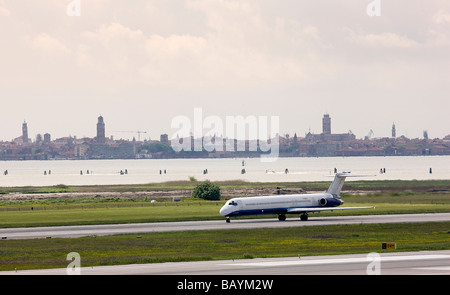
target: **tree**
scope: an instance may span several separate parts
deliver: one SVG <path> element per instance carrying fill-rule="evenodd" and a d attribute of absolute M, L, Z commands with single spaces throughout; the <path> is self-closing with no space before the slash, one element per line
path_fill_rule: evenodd
<path fill-rule="evenodd" d="M 142 146 L 141 149 L 147 149 L 149 152 L 154 153 L 162 152 L 165 153 L 172 153 L 173 151 L 170 145 L 166 144 L 167 143 L 156 142 L 152 142 Z"/>
<path fill-rule="evenodd" d="M 218 185 L 212 183 L 208 180 L 206 180 L 206 181 L 200 184 L 195 187 L 192 193 L 192 197 L 194 198 L 198 198 L 206 200 L 220 200 L 220 189 Z"/>

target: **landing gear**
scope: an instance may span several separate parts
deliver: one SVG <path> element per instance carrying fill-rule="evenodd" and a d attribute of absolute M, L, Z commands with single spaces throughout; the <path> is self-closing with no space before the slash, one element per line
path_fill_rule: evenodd
<path fill-rule="evenodd" d="M 308 215 L 309 214 L 305 213 L 301 215 L 300 218 L 301 221 L 307 221 L 308 219 Z"/>
<path fill-rule="evenodd" d="M 230 217 L 226 217 L 226 223 L 230 223 Z"/>
<path fill-rule="evenodd" d="M 278 220 L 281 221 L 285 221 L 286 219 L 286 215 L 282 214 L 279 214 L 278 216 Z"/>

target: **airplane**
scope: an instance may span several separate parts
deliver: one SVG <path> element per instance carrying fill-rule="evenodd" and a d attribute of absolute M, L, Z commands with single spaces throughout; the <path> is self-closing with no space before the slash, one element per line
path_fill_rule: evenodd
<path fill-rule="evenodd" d="M 360 177 L 360 175 L 350 175 L 350 172 L 344 172 L 342 173 L 336 173 L 333 181 L 327 191 L 323 193 L 305 194 L 280 195 L 268 196 L 262 196 L 235 198 L 228 201 L 220 210 L 220 214 L 226 218 L 226 222 L 229 223 L 231 217 L 236 217 L 254 215 L 273 214 L 277 214 L 279 221 L 286 221 L 286 214 L 300 214 L 300 220 L 304 221 L 308 221 L 308 213 L 316 212 L 340 210 L 363 209 L 370 209 L 375 207 L 337 207 L 345 203 L 340 197 L 340 193 L 345 181 L 346 177 Z"/>

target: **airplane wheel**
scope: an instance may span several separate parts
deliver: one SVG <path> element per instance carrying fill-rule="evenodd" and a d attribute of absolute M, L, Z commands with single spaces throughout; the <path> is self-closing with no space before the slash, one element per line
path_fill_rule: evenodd
<path fill-rule="evenodd" d="M 226 218 L 226 223 L 230 223 L 230 218 Z"/>
<path fill-rule="evenodd" d="M 308 215 L 306 214 L 304 214 L 300 216 L 301 221 L 307 221 L 308 219 Z"/>
<path fill-rule="evenodd" d="M 282 214 L 278 215 L 279 222 L 280 221 L 285 221 L 286 219 L 286 215 Z"/>

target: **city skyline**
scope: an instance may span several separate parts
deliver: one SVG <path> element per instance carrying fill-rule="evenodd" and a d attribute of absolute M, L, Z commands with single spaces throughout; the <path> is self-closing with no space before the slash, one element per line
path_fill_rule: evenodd
<path fill-rule="evenodd" d="M 233 118 L 226 124 L 227 128 L 249 130 L 245 135 L 241 133 L 241 137 L 233 137 L 234 133 L 226 133 L 225 136 L 208 131 L 204 134 L 195 127 L 196 132 L 190 132 L 181 136 L 177 136 L 169 140 L 168 134 L 161 134 L 159 139 L 142 139 L 125 140 L 106 136 L 107 125 L 102 115 L 97 118 L 96 130 L 96 136 L 79 138 L 72 136 L 53 139 L 50 133 L 38 134 L 35 141 L 29 138 L 28 125 L 26 121 L 22 125 L 22 135 L 9 142 L 0 141 L 0 160 L 39 160 L 72 159 L 140 159 L 197 158 L 260 157 L 263 162 L 274 162 L 280 157 L 323 157 L 342 156 L 346 157 L 359 156 L 409 156 L 450 155 L 450 134 L 441 139 L 430 139 L 425 131 L 422 139 L 410 139 L 403 136 L 397 137 L 395 122 L 392 126 L 391 137 L 373 138 L 373 132 L 359 140 L 353 133 L 339 133 L 333 132 L 332 119 L 329 114 L 324 114 L 322 121 L 322 132 L 318 134 L 308 132 L 305 137 L 282 135 L 277 132 L 271 134 L 269 138 L 251 138 L 251 134 L 262 134 L 255 129 L 266 129 L 263 124 L 258 126 L 256 118 L 234 120 Z M 223 125 L 218 118 L 213 118 L 214 124 Z M 193 121 L 199 121 L 198 117 Z M 197 114 L 201 113 L 198 108 Z"/>
<path fill-rule="evenodd" d="M 136 140 L 140 141 L 149 140 L 159 140 L 163 134 L 170 141 L 171 137 L 176 135 L 176 129 L 171 129 L 172 133 L 173 134 L 165 133 L 158 134 L 151 132 L 139 130 L 131 131 L 108 131 L 102 115 L 98 115 L 96 123 L 96 128 L 91 128 L 93 131 L 91 136 L 79 136 L 70 132 L 63 136 L 51 137 L 53 139 L 70 137 L 77 138 L 90 138 L 95 139 L 100 143 L 104 143 L 106 138 L 112 138 L 120 140 Z M 390 136 L 374 136 L 375 133 L 371 129 L 367 135 L 362 135 L 354 134 L 350 129 L 346 132 L 333 132 L 332 125 L 332 117 L 326 112 L 321 119 L 321 129 L 317 131 L 311 129 L 303 134 L 296 132 L 291 134 L 280 131 L 278 135 L 282 137 L 294 137 L 294 135 L 301 138 L 305 137 L 309 134 L 316 134 L 314 135 L 339 133 L 344 134 L 350 134 L 354 135 L 356 139 L 395 138 L 400 137 L 405 137 L 411 139 L 415 139 L 424 138 L 424 133 L 428 137 L 428 130 L 423 130 L 422 136 L 413 138 L 409 137 L 404 134 L 398 134 L 396 130 L 397 127 L 394 121 L 390 127 Z M 29 132 L 28 123 L 25 119 L 21 126 L 21 133 L 9 140 L 7 140 L 0 138 L 0 142 L 12 142 L 20 138 L 24 139 L 24 143 L 33 142 L 43 140 L 43 136 L 49 138 L 53 135 L 48 132 L 38 132 L 34 134 Z M 249 130 L 243 133 L 247 141 L 249 138 Z M 449 133 L 441 138 L 435 137 L 434 138 L 442 139 L 450 136 L 450 130 Z M 128 133 L 130 136 L 116 136 L 124 133 Z M 235 127 L 239 127 L 239 123 L 235 122 Z M 205 131 L 209 131 L 209 128 L 201 128 Z M 247 129 L 251 126 L 245 125 Z M 433 137 L 428 138 L 433 140 Z"/>
<path fill-rule="evenodd" d="M 367 8 L 373 0 L 353 1 L 346 0 L 328 1 L 287 0 L 282 2 L 267 0 L 179 0 L 169 1 L 81 0 L 80 16 L 68 16 L 67 10 L 70 0 L 44 0 L 35 2 L 22 0 L 1 0 L 0 5 L 0 33 L 2 37 L 0 60 L 0 84 L 2 107 L 0 111 L 0 140 L 8 141 L 21 135 L 20 125 L 26 120 L 30 139 L 47 132 L 54 138 L 69 136 L 95 137 L 95 120 L 100 114 L 108 119 L 107 136 L 133 138 L 133 134 L 111 134 L 111 131 L 145 131 L 153 139 L 164 133 L 172 135 L 171 122 L 175 116 L 190 116 L 195 107 L 203 108 L 205 116 L 279 116 L 280 134 L 303 135 L 310 131 L 317 134 L 322 132 L 321 116 L 328 112 L 333 118 L 333 132 L 345 133 L 350 130 L 361 139 L 372 131 L 374 137 L 389 137 L 395 121 L 397 137 L 422 138 L 425 130 L 431 138 L 443 138 L 449 134 L 448 118 L 450 82 L 450 3 L 443 1 L 381 1 L 380 15 L 368 15 Z"/>

